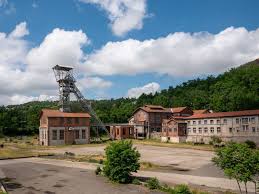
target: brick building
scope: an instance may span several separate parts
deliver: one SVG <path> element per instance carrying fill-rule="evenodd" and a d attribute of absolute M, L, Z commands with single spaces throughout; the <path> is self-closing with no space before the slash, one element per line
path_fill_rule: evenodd
<path fill-rule="evenodd" d="M 135 132 L 138 138 L 159 138 L 161 137 L 162 125 L 163 120 L 171 118 L 173 116 L 189 116 L 193 114 L 193 112 L 190 108 L 186 107 L 167 108 L 161 107 L 163 106 L 151 105 L 146 105 L 142 107 L 140 107 L 133 112 L 133 116 L 129 119 L 129 124 L 134 125 Z"/>
<path fill-rule="evenodd" d="M 127 124 L 112 124 L 114 125 L 110 125 L 110 133 L 114 139 L 120 139 L 118 140 L 125 139 L 131 139 L 136 138 L 136 135 L 134 130 L 134 126 Z"/>
<path fill-rule="evenodd" d="M 244 111 L 227 112 L 223 112 L 209 113 L 208 111 L 202 112 L 204 111 L 194 111 L 193 110 L 194 114 L 190 116 L 173 116 L 168 120 L 163 120 L 163 126 L 161 138 L 161 141 L 180 142 L 200 142 L 209 143 L 212 136 L 216 136 L 220 137 L 224 141 L 234 141 L 243 142 L 247 140 L 251 140 L 259 144 L 259 110 L 246 110 Z"/>
<path fill-rule="evenodd" d="M 41 112 L 40 116 L 39 139 L 40 145 L 44 145 L 49 146 L 53 145 L 74 144 L 85 144 L 90 143 L 90 115 L 87 113 L 72 113 L 62 112 L 58 110 L 44 109 Z"/>

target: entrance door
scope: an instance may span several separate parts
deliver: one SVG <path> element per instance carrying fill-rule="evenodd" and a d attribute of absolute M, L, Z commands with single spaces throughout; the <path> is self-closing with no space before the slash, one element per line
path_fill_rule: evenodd
<path fill-rule="evenodd" d="M 67 130 L 69 129 L 65 130 L 65 144 L 73 144 L 75 140 L 75 137 L 74 130 Z"/>

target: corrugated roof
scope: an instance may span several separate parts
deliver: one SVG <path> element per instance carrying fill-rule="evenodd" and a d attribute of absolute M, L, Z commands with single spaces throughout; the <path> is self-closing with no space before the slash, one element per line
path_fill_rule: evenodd
<path fill-rule="evenodd" d="M 42 109 L 42 111 L 41 115 L 44 114 L 48 117 L 75 117 L 86 118 L 90 118 L 91 116 L 87 113 L 74 113 L 62 112 L 58 110 L 48 109 Z"/>
<path fill-rule="evenodd" d="M 241 111 L 225 112 L 208 113 L 204 114 L 195 114 L 191 116 L 184 118 L 187 119 L 193 119 L 208 118 L 212 118 L 227 117 L 244 116 L 248 116 L 259 115 L 259 110 L 243 110 L 245 111 Z"/>

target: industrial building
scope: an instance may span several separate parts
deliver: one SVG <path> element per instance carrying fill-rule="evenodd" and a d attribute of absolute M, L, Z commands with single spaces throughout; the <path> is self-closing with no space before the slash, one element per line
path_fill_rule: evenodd
<path fill-rule="evenodd" d="M 62 112 L 59 110 L 43 109 L 40 114 L 40 118 L 39 137 L 40 145 L 51 146 L 55 145 L 74 144 L 85 144 L 90 143 L 90 115 L 87 113 L 72 113 Z"/>
<path fill-rule="evenodd" d="M 243 142 L 247 140 L 251 140 L 258 144 L 259 144 L 259 110 L 243 110 L 245 111 L 226 112 L 204 113 L 197 113 L 190 116 L 174 116 L 169 119 L 163 121 L 163 125 L 162 129 L 161 140 L 163 142 L 173 142 L 177 143 L 182 142 L 191 142 L 208 143 L 211 141 L 211 137 L 214 136 L 220 137 L 224 141 L 232 141 Z"/>

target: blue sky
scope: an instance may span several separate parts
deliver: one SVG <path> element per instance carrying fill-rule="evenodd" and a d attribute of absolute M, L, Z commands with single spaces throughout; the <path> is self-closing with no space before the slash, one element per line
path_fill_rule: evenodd
<path fill-rule="evenodd" d="M 186 80 L 211 74 L 217 74 L 247 61 L 255 59 L 259 56 L 259 30 L 259 16 L 257 12 L 259 5 L 259 0 L 219 0 L 215 1 L 207 0 L 115 0 L 108 1 L 104 0 L 0 0 L 0 31 L 6 35 L 5 39 L 0 41 L 5 50 L 0 51 L 0 64 L 3 74 L 15 74 L 14 72 L 21 71 L 18 77 L 12 76 L 10 81 L 25 80 L 21 85 L 20 90 L 10 85 L 3 91 L 1 104 L 18 103 L 31 100 L 54 98 L 57 92 L 52 79 L 47 79 L 46 84 L 36 83 L 35 79 L 42 73 L 46 73 L 46 77 L 51 76 L 51 67 L 53 62 L 66 63 L 65 58 L 70 62 L 75 62 L 80 87 L 88 98 L 99 98 L 136 97 L 143 92 L 153 92 L 179 84 Z M 11 38 L 11 34 L 22 21 L 24 25 L 20 25 L 20 34 Z M 14 50 L 10 57 L 4 58 L 4 52 L 12 52 L 12 43 L 20 50 Z M 57 37 L 66 40 L 66 44 L 63 48 L 59 41 L 55 41 Z M 77 52 L 64 56 L 58 52 L 70 53 L 70 49 Z M 53 41 L 44 41 L 48 35 L 53 38 Z M 48 56 L 48 52 L 54 52 L 55 56 Z M 35 81 L 35 85 L 29 85 L 31 80 Z M 44 61 L 46 65 L 38 62 L 37 57 L 39 61 Z M 39 78 L 40 82 L 44 82 L 44 78 Z M 42 52 L 46 52 L 46 56 L 42 56 Z M 73 38 L 68 38 L 73 32 Z M 54 29 L 60 30 L 54 33 Z"/>

